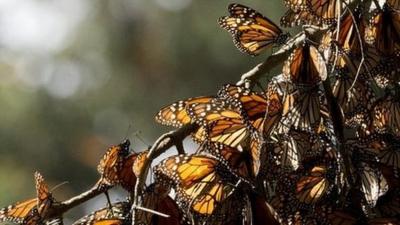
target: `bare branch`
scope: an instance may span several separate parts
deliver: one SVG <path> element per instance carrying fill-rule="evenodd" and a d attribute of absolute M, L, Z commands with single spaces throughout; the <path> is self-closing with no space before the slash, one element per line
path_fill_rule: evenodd
<path fill-rule="evenodd" d="M 82 193 L 68 200 L 64 201 L 60 203 L 56 203 L 52 206 L 49 209 L 48 213 L 46 213 L 45 217 L 44 215 L 45 219 L 60 218 L 62 217 L 62 215 L 71 209 L 95 197 L 103 193 L 107 190 L 111 188 L 111 186 L 107 187 L 100 188 L 98 184 L 97 184 L 85 192 Z"/>
<path fill-rule="evenodd" d="M 177 148 L 179 154 L 183 149 L 182 144 L 183 140 L 198 128 L 198 125 L 194 124 L 188 124 L 174 131 L 169 132 L 164 134 L 157 139 L 147 155 L 147 159 L 144 163 L 141 169 L 140 174 L 137 179 L 134 192 L 134 198 L 132 210 L 132 220 L 134 225 L 136 220 L 135 220 L 138 208 L 134 206 L 139 206 L 139 198 L 142 192 L 143 194 L 143 189 L 152 161 L 170 148 L 175 145 Z"/>

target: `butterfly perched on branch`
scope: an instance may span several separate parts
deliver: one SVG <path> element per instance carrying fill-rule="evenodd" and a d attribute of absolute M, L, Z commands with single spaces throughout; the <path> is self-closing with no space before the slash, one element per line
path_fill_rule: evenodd
<path fill-rule="evenodd" d="M 274 23 L 272 21 L 253 9 L 249 7 L 239 4 L 232 4 L 228 6 L 229 16 L 221 17 L 218 21 L 221 27 L 229 31 L 232 35 L 234 43 L 240 51 L 252 55 L 258 55 L 265 50 L 275 45 L 282 45 L 288 39 L 288 34 L 284 34 L 280 28 Z"/>
<path fill-rule="evenodd" d="M 343 2 L 348 2 L 350 1 L 328 0 L 285 0 L 284 2 L 286 7 L 290 8 L 285 15 L 281 20 L 281 24 L 284 26 L 306 25 L 319 25 L 317 26 L 325 25 L 329 26 L 335 24 L 337 20 L 341 15 L 343 8 Z"/>
<path fill-rule="evenodd" d="M 101 176 L 98 182 L 99 188 L 107 186 L 112 187 L 110 186 L 120 185 L 129 192 L 133 191 L 136 183 L 136 175 L 134 174 L 133 167 L 136 161 L 136 168 L 139 167 L 144 161 L 138 162 L 137 161 L 139 153 L 130 153 L 130 141 L 126 140 L 121 143 L 117 145 L 110 147 L 107 151 L 103 156 L 97 168 Z M 139 159 L 143 159 L 140 156 Z"/>
<path fill-rule="evenodd" d="M 212 103 L 214 101 L 214 97 L 210 96 L 199 96 L 201 97 L 196 97 L 178 101 L 164 107 L 160 109 L 156 116 L 155 115 L 155 120 L 159 123 L 168 126 L 177 127 L 181 127 L 188 124 L 193 123 L 192 119 L 189 115 L 188 110 L 188 106 L 194 104 Z M 192 137 L 195 142 L 200 143 L 207 139 L 206 127 L 200 126 L 196 131 L 192 133 Z"/>
<path fill-rule="evenodd" d="M 391 7 L 386 4 L 384 4 L 382 8 L 378 8 L 373 11 L 373 13 L 368 22 L 368 25 L 366 29 L 365 36 L 367 43 L 374 45 L 378 51 L 380 53 L 384 56 L 392 56 L 400 54 L 400 12 L 392 9 Z"/>
<path fill-rule="evenodd" d="M 53 204 L 55 200 L 50 192 L 49 193 L 48 187 L 44 180 L 42 176 L 39 172 L 35 172 L 35 178 L 37 197 L 32 199 L 31 199 L 11 205 L 5 208 L 0 209 L 0 222 L 5 221 L 12 222 L 25 225 L 36 225 L 43 224 L 49 209 Z"/>
<path fill-rule="evenodd" d="M 219 144 L 214 144 L 202 145 L 202 149 L 199 154 L 191 155 L 180 155 L 170 157 L 164 160 L 153 169 L 156 176 L 156 181 L 163 183 L 163 182 L 175 189 L 177 197 L 180 207 L 187 210 L 189 209 L 198 214 L 207 215 L 211 215 L 222 203 L 226 199 L 233 194 L 238 187 L 238 183 L 246 182 L 251 175 L 251 168 L 248 167 L 250 158 L 246 157 L 245 154 L 233 148 Z M 210 154 L 205 154 L 207 152 Z"/>

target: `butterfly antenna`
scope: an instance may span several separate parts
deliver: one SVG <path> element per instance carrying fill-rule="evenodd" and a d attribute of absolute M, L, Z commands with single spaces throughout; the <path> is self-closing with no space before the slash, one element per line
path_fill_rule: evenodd
<path fill-rule="evenodd" d="M 124 140 L 126 140 L 128 138 L 129 132 L 133 126 L 131 122 L 128 126 L 128 127 L 126 131 Z"/>
<path fill-rule="evenodd" d="M 141 132 L 142 131 L 136 131 L 135 133 L 134 131 L 134 136 L 141 142 L 145 145 L 147 146 L 151 146 L 148 142 L 147 143 L 141 135 L 140 136 Z"/>
<path fill-rule="evenodd" d="M 114 215 L 111 202 L 110 197 L 108 191 L 105 191 L 104 193 L 106 197 L 107 201 L 107 204 L 110 211 L 113 217 Z"/>
<path fill-rule="evenodd" d="M 59 184 L 58 184 L 51 189 L 50 192 L 52 192 L 62 186 L 69 183 L 68 181 L 65 181 L 63 182 Z"/>

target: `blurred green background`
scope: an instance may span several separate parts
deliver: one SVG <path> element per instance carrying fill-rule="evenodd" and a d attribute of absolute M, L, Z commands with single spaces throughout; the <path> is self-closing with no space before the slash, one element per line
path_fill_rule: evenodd
<path fill-rule="evenodd" d="M 54 195 L 59 200 L 64 200 L 91 187 L 97 179 L 96 165 L 108 146 L 119 143 L 125 136 L 133 140 L 133 149 L 140 151 L 146 146 L 135 138 L 133 133 L 138 131 L 149 144 L 159 135 L 169 129 L 154 122 L 153 117 L 159 108 L 176 100 L 188 97 L 215 93 L 222 84 L 237 81 L 241 74 L 263 60 L 266 55 L 254 58 L 245 55 L 236 50 L 228 33 L 220 28 L 216 22 L 217 18 L 227 14 L 227 5 L 233 2 L 221 0 L 50 0 L 0 0 L 0 149 L 0 206 L 5 206 L 15 201 L 34 196 L 33 171 L 38 170 L 43 174 L 51 188 L 64 181 L 70 182 L 55 190 Z M 254 7 L 277 23 L 284 10 L 282 1 L 254 0 L 238 2 Z M 95 208 L 93 201 L 66 215 L 70 219 L 74 219 Z M 97 204 L 104 204 L 100 198 Z"/>

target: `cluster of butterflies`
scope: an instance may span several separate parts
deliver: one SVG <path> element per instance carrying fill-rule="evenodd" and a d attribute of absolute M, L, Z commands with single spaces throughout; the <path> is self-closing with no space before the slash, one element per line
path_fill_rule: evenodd
<path fill-rule="evenodd" d="M 189 220 L 201 224 L 266 224 L 276 222 L 286 224 L 400 224 L 400 176 L 400 99 L 399 90 L 400 68 L 396 63 L 400 58 L 400 1 L 284 0 L 289 11 L 281 18 L 281 25 L 287 27 L 302 25 L 314 26 L 326 30 L 319 40 L 306 39 L 301 46 L 295 46 L 283 64 L 281 74 L 275 76 L 263 87 L 257 90 L 230 84 L 223 86 L 216 95 L 195 97 L 176 102 L 161 109 L 155 120 L 164 125 L 180 127 L 190 124 L 197 126 L 191 138 L 200 145 L 195 153 L 175 156 L 166 159 L 154 167 L 155 180 L 174 191 L 176 202 Z M 228 9 L 229 15 L 220 18 L 218 22 L 225 29 L 231 33 L 234 43 L 239 50 L 252 56 L 256 56 L 273 47 L 285 45 L 291 35 L 283 32 L 279 26 L 252 8 L 239 4 L 231 4 Z M 272 215 L 270 222 L 260 222 L 259 215 Z M 337 102 L 338 115 L 331 115 L 332 109 Z M 337 129 L 344 130 L 344 140 L 339 135 Z M 268 206 L 256 211 L 261 203 Z M 336 122 L 342 126 L 335 127 Z"/>
<path fill-rule="evenodd" d="M 282 66 L 282 73 L 271 78 L 265 87 L 261 84 L 259 90 L 231 84 L 224 85 L 216 95 L 194 97 L 178 101 L 162 108 L 154 118 L 161 124 L 178 128 L 189 126 L 195 128 L 190 137 L 199 145 L 193 153 L 168 157 L 153 167 L 154 180 L 145 188 L 140 204 L 142 208 L 132 221 L 130 200 L 114 203 L 78 220 L 74 225 L 111 224 L 181 224 L 244 225 L 259 224 L 352 225 L 360 224 L 379 225 L 400 224 L 400 66 L 396 64 L 400 58 L 400 0 L 283 0 L 288 10 L 281 20 L 281 26 L 291 27 L 300 25 L 318 27 L 325 31 L 318 41 L 305 37 L 303 44 L 294 47 Z M 219 25 L 231 33 L 236 47 L 242 52 L 255 56 L 270 48 L 285 45 L 291 35 L 283 32 L 279 26 L 252 8 L 238 4 L 231 4 L 228 9 L 229 15 L 219 19 Z M 130 153 L 128 140 L 107 150 L 97 169 L 101 175 L 96 187 L 105 192 L 117 184 L 132 193 L 148 152 Z M 0 210 L 0 221 L 10 221 L 23 224 L 42 224 L 52 217 L 52 206 L 59 204 L 49 192 L 40 175 L 36 174 L 38 197 Z M 164 218 L 155 212 L 170 215 Z"/>
<path fill-rule="evenodd" d="M 129 194 L 133 192 L 136 180 L 140 173 L 147 156 L 148 150 L 138 153 L 130 151 L 130 140 L 126 140 L 119 144 L 110 147 L 106 152 L 100 161 L 97 169 L 100 175 L 92 190 L 100 193 L 104 192 L 107 197 L 108 202 L 107 206 L 92 213 L 87 215 L 73 223 L 75 225 L 126 225 L 131 224 L 131 213 L 132 201 L 131 196 L 127 196 L 127 200 L 111 203 L 107 191 L 114 186 L 122 186 Z M 27 225 L 58 225 L 63 224 L 63 219 L 59 212 L 60 210 L 64 212 L 63 208 L 66 203 L 57 201 L 52 194 L 40 173 L 36 172 L 34 176 L 35 178 L 37 197 L 13 204 L 7 207 L 0 209 L 0 222 L 9 222 Z M 139 211 L 137 220 L 139 224 L 170 225 L 178 225 L 182 219 L 181 213 L 179 212 L 178 207 L 172 198 L 168 196 L 162 186 L 150 185 L 143 195 L 143 205 L 147 207 L 148 211 Z"/>

